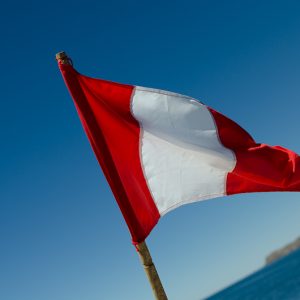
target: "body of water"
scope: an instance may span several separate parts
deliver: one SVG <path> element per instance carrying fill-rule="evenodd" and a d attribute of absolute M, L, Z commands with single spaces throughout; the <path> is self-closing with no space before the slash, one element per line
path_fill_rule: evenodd
<path fill-rule="evenodd" d="M 300 249 L 293 252 L 287 256 L 263 268 L 251 275 L 206 299 L 208 300 L 264 300 L 300 300 Z"/>

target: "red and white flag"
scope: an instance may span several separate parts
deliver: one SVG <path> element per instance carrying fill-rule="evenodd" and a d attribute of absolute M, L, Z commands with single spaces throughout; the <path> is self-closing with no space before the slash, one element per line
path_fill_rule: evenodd
<path fill-rule="evenodd" d="M 285 148 L 256 143 L 248 133 L 233 121 L 193 98 L 161 90 L 121 84 L 87 77 L 80 74 L 70 65 L 59 63 L 60 69 L 74 101 L 82 123 L 95 153 L 108 181 L 129 228 L 134 243 L 142 242 L 148 235 L 161 217 L 169 211 L 184 204 L 221 196 L 249 192 L 286 191 L 300 191 L 300 160 L 297 154 Z"/>

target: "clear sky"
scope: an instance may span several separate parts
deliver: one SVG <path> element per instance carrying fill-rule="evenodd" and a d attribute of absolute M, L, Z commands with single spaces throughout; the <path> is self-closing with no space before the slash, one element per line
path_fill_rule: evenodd
<path fill-rule="evenodd" d="M 72 57 L 76 69 L 83 74 L 125 83 L 170 90 L 197 98 L 236 121 L 252 134 L 258 142 L 284 146 L 300 153 L 299 127 L 300 93 L 300 1 L 49 1 L 19 1 L 3 2 L 0 12 L 1 53 L 0 166 L 0 298 L 7 300 L 97 300 L 101 299 L 152 300 L 152 294 L 125 224 L 91 149 L 54 59 L 55 53 L 64 50 Z M 170 300 L 199 299 L 220 289 L 261 267 L 267 253 L 300 236 L 300 193 L 270 193 L 234 196 L 196 203 L 182 207 L 168 214 L 161 220 L 148 239 L 148 244 Z"/>

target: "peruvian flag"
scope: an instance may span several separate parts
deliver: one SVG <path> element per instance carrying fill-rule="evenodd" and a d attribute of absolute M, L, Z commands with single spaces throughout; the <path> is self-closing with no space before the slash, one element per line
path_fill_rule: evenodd
<path fill-rule="evenodd" d="M 59 63 L 60 69 L 74 101 L 82 123 L 98 160 L 104 172 L 129 228 L 134 244 L 144 241 L 158 221 L 160 217 L 176 207 L 189 203 L 206 199 L 239 193 L 277 191 L 300 191 L 300 160 L 297 154 L 287 149 L 278 146 L 274 147 L 258 143 L 243 129 L 231 120 L 195 99 L 166 91 L 116 83 L 87 77 L 80 74 L 70 65 Z"/>

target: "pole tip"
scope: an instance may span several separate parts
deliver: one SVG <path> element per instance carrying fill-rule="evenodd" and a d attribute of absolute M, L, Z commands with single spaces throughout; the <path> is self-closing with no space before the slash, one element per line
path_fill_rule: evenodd
<path fill-rule="evenodd" d="M 58 52 L 55 57 L 56 57 L 56 59 L 57 61 L 62 63 L 63 64 L 68 65 L 72 65 L 72 63 L 71 59 L 67 56 L 66 52 L 62 51 L 60 52 Z"/>

